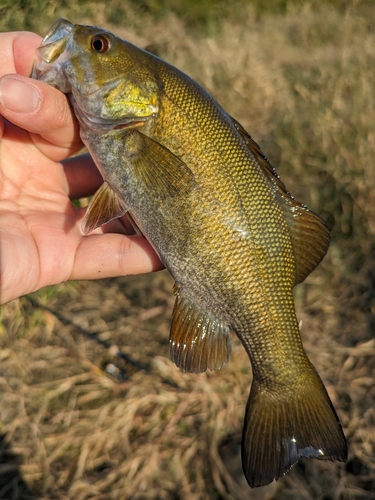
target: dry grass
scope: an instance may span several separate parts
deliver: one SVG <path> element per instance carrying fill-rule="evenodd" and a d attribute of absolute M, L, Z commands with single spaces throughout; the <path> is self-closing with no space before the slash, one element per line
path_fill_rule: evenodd
<path fill-rule="evenodd" d="M 282 16 L 268 15 L 257 21 L 252 13 L 234 25 L 223 21 L 221 33 L 211 37 L 190 32 L 175 16 L 156 24 L 128 16 L 129 29 L 115 31 L 142 46 L 147 46 L 197 79 L 249 130 L 270 158 L 294 195 L 325 216 L 332 228 L 332 243 L 328 255 L 312 276 L 296 289 L 296 302 L 305 348 L 322 377 L 343 424 L 349 443 L 349 460 L 346 465 L 307 460 L 298 465 L 278 483 L 250 492 L 240 470 L 239 446 L 244 409 L 251 380 L 249 361 L 236 338 L 230 364 L 219 372 L 196 375 L 183 374 L 169 361 L 168 332 L 172 305 L 171 280 L 165 272 L 149 276 L 64 285 L 13 302 L 1 309 L 0 334 L 1 347 L 0 412 L 2 443 L 0 450 L 0 498 L 69 499 L 283 499 L 334 500 L 375 499 L 375 341 L 373 336 L 375 303 L 374 251 L 375 151 L 374 114 L 375 48 L 374 13 L 356 10 L 354 2 L 345 12 L 326 7 L 317 13 L 307 9 Z M 103 7 L 83 22 L 105 22 L 105 11 Z"/>

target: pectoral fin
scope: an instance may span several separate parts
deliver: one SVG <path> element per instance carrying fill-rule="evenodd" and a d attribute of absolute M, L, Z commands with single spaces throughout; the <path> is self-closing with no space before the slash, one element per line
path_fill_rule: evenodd
<path fill-rule="evenodd" d="M 228 362 L 231 350 L 231 340 L 229 327 L 218 320 L 209 312 L 201 310 L 187 298 L 183 296 L 176 284 L 175 288 L 176 300 L 173 312 L 172 322 L 170 336 L 170 349 L 171 357 L 178 367 L 187 372 L 194 373 L 199 373 L 204 371 L 208 368 L 212 370 L 219 369 Z"/>
<path fill-rule="evenodd" d="M 298 201 L 294 199 L 281 180 L 276 171 L 262 152 L 259 146 L 242 126 L 236 120 L 232 119 L 237 130 L 245 141 L 250 151 L 275 189 L 276 195 L 284 214 L 286 222 L 289 228 L 295 261 L 295 285 L 303 281 L 315 268 L 326 254 L 330 240 L 329 231 L 324 222 L 320 217 Z"/>
<path fill-rule="evenodd" d="M 111 188 L 107 182 L 104 182 L 97 192 L 96 192 L 89 205 L 82 223 L 82 230 L 84 234 L 88 234 L 97 228 L 110 221 L 116 218 L 123 216 L 128 210 L 125 204 L 117 193 Z"/>
<path fill-rule="evenodd" d="M 133 174 L 145 188 L 150 190 L 161 198 L 176 197 L 174 196 L 184 197 L 189 194 L 196 186 L 194 175 L 188 166 L 179 158 L 168 149 L 152 139 L 135 130 L 133 139 L 139 143 L 133 148 L 138 152 L 130 160 L 132 170 Z"/>

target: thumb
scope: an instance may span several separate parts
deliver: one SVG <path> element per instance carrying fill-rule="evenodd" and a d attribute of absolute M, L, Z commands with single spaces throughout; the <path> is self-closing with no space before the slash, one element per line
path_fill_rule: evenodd
<path fill-rule="evenodd" d="M 0 114 L 14 124 L 30 132 L 34 143 L 46 156 L 55 161 L 59 161 L 81 148 L 82 144 L 79 137 L 78 125 L 65 95 L 47 84 L 19 75 L 11 74 L 0 77 Z"/>

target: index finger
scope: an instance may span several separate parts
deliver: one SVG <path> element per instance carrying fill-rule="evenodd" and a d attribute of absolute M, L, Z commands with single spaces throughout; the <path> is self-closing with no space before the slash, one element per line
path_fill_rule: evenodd
<path fill-rule="evenodd" d="M 9 32 L 7 33 L 0 33 L 0 44 L 1 48 L 0 55 L 0 76 L 10 73 L 16 73 L 25 76 L 30 76 L 35 56 L 35 52 L 42 40 L 40 36 L 30 32 Z"/>

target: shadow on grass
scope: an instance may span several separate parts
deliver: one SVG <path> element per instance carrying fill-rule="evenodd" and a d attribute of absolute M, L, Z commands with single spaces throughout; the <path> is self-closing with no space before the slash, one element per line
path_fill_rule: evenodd
<path fill-rule="evenodd" d="M 20 469 L 20 459 L 11 449 L 10 445 L 7 441 L 6 434 L 0 434 L 0 499 L 7 500 L 37 500 L 37 497 L 30 491 L 22 477 Z"/>

